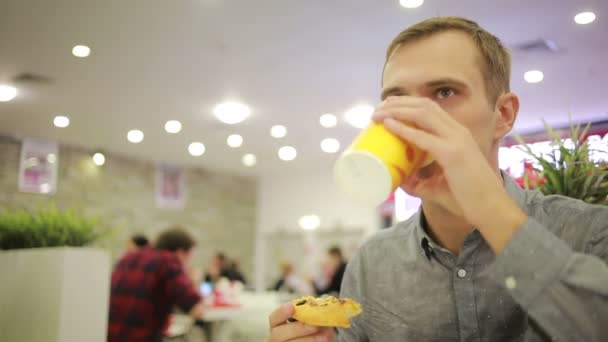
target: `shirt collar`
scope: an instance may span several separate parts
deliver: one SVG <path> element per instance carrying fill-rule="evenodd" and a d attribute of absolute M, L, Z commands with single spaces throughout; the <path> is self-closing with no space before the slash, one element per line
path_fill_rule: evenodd
<path fill-rule="evenodd" d="M 415 227 L 415 235 L 422 252 L 426 252 L 425 245 L 428 244 L 433 249 L 444 249 L 436 243 L 428 234 L 428 225 L 421 206 L 414 217 Z M 512 177 L 502 170 L 501 171 L 504 187 L 507 192 L 510 196 L 523 210 L 527 212 L 526 207 L 526 191 L 519 186 Z"/>
<path fill-rule="evenodd" d="M 505 189 L 511 197 L 518 205 L 522 209 L 527 212 L 527 196 L 528 192 L 520 187 L 512 177 L 505 172 L 501 170 L 501 172 Z"/>

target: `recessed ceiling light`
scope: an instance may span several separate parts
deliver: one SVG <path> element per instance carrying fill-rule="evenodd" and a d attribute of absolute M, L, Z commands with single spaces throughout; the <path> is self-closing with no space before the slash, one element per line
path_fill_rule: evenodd
<path fill-rule="evenodd" d="M 134 129 L 135 130 L 130 130 L 127 135 L 127 138 L 129 142 L 134 143 L 139 143 L 143 141 L 144 137 L 144 133 L 140 130 Z"/>
<path fill-rule="evenodd" d="M 180 121 L 174 120 L 170 120 L 166 122 L 164 127 L 166 132 L 168 133 L 175 134 L 180 132 L 182 128 L 182 125 Z"/>
<path fill-rule="evenodd" d="M 0 85 L 0 102 L 7 102 L 12 100 L 16 97 L 18 92 L 16 88 L 12 86 L 6 85 Z"/>
<path fill-rule="evenodd" d="M 369 105 L 359 105 L 352 108 L 345 113 L 345 120 L 351 125 L 356 128 L 360 128 L 360 129 L 364 128 L 371 122 L 371 118 L 375 109 Z"/>
<path fill-rule="evenodd" d="M 589 24 L 595 21 L 596 17 L 596 15 L 592 12 L 582 12 L 575 15 L 574 20 L 577 24 L 584 25 Z"/>
<path fill-rule="evenodd" d="M 84 58 L 89 56 L 91 51 L 89 47 L 84 45 L 77 45 L 73 47 L 72 52 L 73 55 L 80 58 Z"/>
<path fill-rule="evenodd" d="M 250 108 L 246 105 L 238 102 L 231 102 L 227 102 L 221 103 L 215 106 L 213 112 L 217 119 L 222 122 L 226 124 L 237 124 L 242 122 L 249 117 L 251 112 Z"/>
<path fill-rule="evenodd" d="M 188 149 L 189 153 L 193 156 L 200 156 L 204 154 L 206 149 L 204 144 L 200 142 L 193 142 L 189 144 Z"/>
<path fill-rule="evenodd" d="M 317 229 L 320 225 L 320 220 L 319 216 L 315 215 L 305 215 L 300 218 L 298 222 L 300 227 L 305 230 L 313 230 Z"/>
<path fill-rule="evenodd" d="M 252 167 L 256 165 L 257 161 L 257 159 L 255 155 L 250 153 L 246 154 L 242 157 L 242 162 L 245 166 L 250 167 Z"/>
<path fill-rule="evenodd" d="M 524 77 L 525 81 L 529 83 L 538 83 L 542 81 L 544 77 L 544 74 L 539 70 L 532 70 L 525 72 Z"/>
<path fill-rule="evenodd" d="M 291 146 L 284 146 L 279 149 L 278 154 L 279 158 L 284 161 L 291 161 L 295 159 L 297 155 L 297 152 L 295 148 Z"/>
<path fill-rule="evenodd" d="M 271 127 L 270 133 L 272 137 L 277 138 L 281 138 L 285 137 L 287 133 L 287 129 L 285 126 L 281 125 L 275 125 Z"/>
<path fill-rule="evenodd" d="M 227 144 L 229 147 L 236 148 L 242 146 L 243 140 L 242 136 L 241 136 L 237 134 L 233 134 L 227 137 Z"/>
<path fill-rule="evenodd" d="M 335 153 L 339 151 L 340 147 L 340 143 L 337 139 L 331 138 L 326 138 L 321 141 L 321 150 L 327 153 Z"/>
<path fill-rule="evenodd" d="M 55 116 L 53 122 L 55 126 L 60 128 L 64 128 L 69 126 L 70 122 L 69 118 L 66 116 Z"/>
<path fill-rule="evenodd" d="M 93 156 L 93 161 L 96 165 L 100 166 L 104 165 L 106 160 L 105 156 L 101 153 L 95 153 Z"/>
<path fill-rule="evenodd" d="M 51 188 L 50 184 L 45 182 L 45 183 L 40 184 L 39 189 L 41 193 L 49 193 L 51 189 Z"/>
<path fill-rule="evenodd" d="M 56 154 L 52 153 L 48 154 L 46 159 L 49 164 L 53 164 L 56 163 L 57 159 L 57 158 Z"/>
<path fill-rule="evenodd" d="M 421 6 L 424 2 L 424 0 L 400 0 L 400 5 L 406 8 L 416 8 Z"/>
<path fill-rule="evenodd" d="M 321 115 L 319 121 L 321 125 L 322 126 L 326 128 L 336 127 L 337 123 L 337 118 L 334 114 L 328 113 Z"/>

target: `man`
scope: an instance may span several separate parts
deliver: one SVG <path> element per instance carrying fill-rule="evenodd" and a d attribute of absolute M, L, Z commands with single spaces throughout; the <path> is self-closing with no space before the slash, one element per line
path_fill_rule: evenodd
<path fill-rule="evenodd" d="M 343 281 L 341 295 L 362 302 L 363 313 L 352 320 L 352 328 L 339 331 L 338 340 L 346 341 L 608 341 L 608 209 L 559 196 L 544 196 L 537 192 L 523 190 L 497 168 L 499 141 L 512 129 L 519 107 L 518 97 L 509 90 L 510 56 L 500 41 L 473 22 L 462 18 L 449 17 L 426 20 L 401 32 L 389 46 L 382 81 L 382 100 L 373 117 L 402 139 L 414 142 L 433 156 L 435 161 L 402 183 L 403 190 L 422 199 L 422 208 L 416 216 L 379 234 L 366 243 L 350 261 Z M 270 341 L 330 341 L 334 339 L 333 331 L 296 323 L 284 324 L 293 313 L 293 306 L 287 304 L 270 314 Z"/>
<path fill-rule="evenodd" d="M 199 292 L 186 273 L 185 270 L 190 263 L 195 242 L 186 231 L 178 227 L 173 227 L 161 233 L 155 244 L 154 249 L 146 248 L 127 254 L 121 259 L 112 274 L 108 337 L 108 341 L 160 341 L 168 323 L 168 319 L 172 309 L 176 306 L 196 318 L 202 318 L 203 306 Z"/>

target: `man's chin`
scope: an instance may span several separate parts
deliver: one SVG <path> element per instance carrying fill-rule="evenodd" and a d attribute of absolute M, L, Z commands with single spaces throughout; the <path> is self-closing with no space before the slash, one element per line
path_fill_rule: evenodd
<path fill-rule="evenodd" d="M 419 197 L 423 199 L 428 196 L 431 196 L 439 190 L 447 189 L 447 184 L 444 178 L 443 171 L 439 165 L 435 162 L 434 162 L 429 165 L 420 169 L 411 176 L 407 178 L 401 186 L 404 191 L 412 196 Z"/>

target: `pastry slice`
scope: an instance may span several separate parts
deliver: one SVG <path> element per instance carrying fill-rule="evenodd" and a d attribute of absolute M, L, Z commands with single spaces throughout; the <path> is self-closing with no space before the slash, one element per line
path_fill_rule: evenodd
<path fill-rule="evenodd" d="M 340 299 L 330 296 L 325 296 L 317 298 L 310 296 L 304 296 L 291 301 L 295 308 L 295 312 L 293 318 L 303 323 L 316 326 L 329 327 L 335 327 L 346 328 L 350 327 L 350 318 L 354 317 L 362 312 L 361 305 L 357 302 L 349 298 Z"/>

